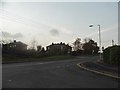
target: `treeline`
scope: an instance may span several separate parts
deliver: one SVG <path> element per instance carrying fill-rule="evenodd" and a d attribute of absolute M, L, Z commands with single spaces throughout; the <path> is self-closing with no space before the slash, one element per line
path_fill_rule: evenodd
<path fill-rule="evenodd" d="M 68 45 L 70 44 L 61 43 L 63 42 L 57 43 L 52 43 L 51 45 L 47 46 L 46 47 L 46 51 L 41 45 L 37 45 L 36 50 L 35 48 L 27 49 L 27 45 L 19 41 L 14 40 L 13 42 L 7 43 L 2 43 L 0 47 L 0 50 L 2 47 L 2 56 L 3 60 L 5 58 L 15 58 L 13 57 L 22 58 L 38 58 L 51 56 L 68 55 L 76 56 L 79 55 L 96 55 L 100 53 L 98 53 L 99 51 L 99 47 L 97 46 L 97 42 L 93 41 L 95 40 L 89 39 L 84 39 L 84 43 L 83 41 L 82 43 L 80 38 L 77 38 L 72 44 L 72 46 Z M 120 46 L 115 45 L 110 47 L 109 47 L 103 50 L 103 59 L 104 63 L 106 63 L 114 65 L 119 65 L 120 67 Z"/>
<path fill-rule="evenodd" d="M 109 64 L 116 65 L 120 66 L 120 46 L 114 45 L 116 46 L 113 46 L 109 47 L 104 50 L 103 51 L 103 60 L 104 62 Z"/>
<path fill-rule="evenodd" d="M 2 44 L 2 51 L 3 57 L 13 57 L 11 56 L 15 57 L 13 56 L 18 57 L 44 57 L 48 56 L 63 55 L 75 55 L 73 56 L 85 54 L 93 55 L 98 54 L 99 48 L 97 45 L 97 44 L 94 40 L 90 39 L 84 39 L 84 42 L 82 43 L 80 38 L 78 38 L 73 42 L 73 46 L 68 45 L 70 44 L 61 43 L 63 42 L 57 43 L 52 43 L 51 45 L 47 46 L 46 47 L 46 51 L 41 45 L 37 45 L 37 49 L 35 49 L 35 47 L 30 48 L 32 49 L 27 49 L 27 45 L 19 41 L 18 43 L 15 39 L 13 42 L 12 42 L 4 44 Z M 34 42 L 33 45 L 34 47 Z"/>
<path fill-rule="evenodd" d="M 73 44 L 73 50 L 72 55 L 93 55 L 98 54 L 99 48 L 97 45 L 97 44 L 98 43 L 93 40 L 89 38 L 84 39 L 84 40 L 82 43 L 80 38 L 77 38 Z"/>

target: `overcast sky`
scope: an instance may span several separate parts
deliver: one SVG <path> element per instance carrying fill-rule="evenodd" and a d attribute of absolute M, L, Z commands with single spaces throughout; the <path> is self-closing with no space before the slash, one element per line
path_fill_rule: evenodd
<path fill-rule="evenodd" d="M 97 42 L 99 46 L 98 30 L 98 26 L 97 25 L 100 24 L 101 26 L 102 46 L 106 47 L 111 45 L 111 41 L 114 40 L 116 45 L 118 42 L 118 3 L 116 2 L 5 2 L 1 4 L 0 11 L 0 27 L 2 32 L 3 30 L 5 38 L 9 38 L 18 40 L 24 42 L 29 45 L 32 40 L 34 39 L 38 42 L 36 43 L 39 44 L 43 46 L 47 46 L 53 42 L 63 42 L 67 43 L 72 44 L 77 37 L 81 38 L 82 40 L 87 37 L 91 38 Z M 95 25 L 93 28 L 89 28 L 90 23 Z"/>

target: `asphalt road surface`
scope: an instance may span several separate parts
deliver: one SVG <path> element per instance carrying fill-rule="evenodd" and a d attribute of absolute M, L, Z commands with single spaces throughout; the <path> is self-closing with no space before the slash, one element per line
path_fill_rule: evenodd
<path fill-rule="evenodd" d="M 100 57 L 85 57 L 81 56 L 83 57 L 77 57 L 76 59 L 70 60 L 53 61 L 45 62 L 31 62 L 27 63 L 11 64 L 4 64 L 2 67 L 2 87 L 5 88 L 118 88 L 118 81 L 109 77 L 103 76 L 86 71 L 79 68 L 76 64 L 80 62 L 93 61 L 98 59 Z"/>

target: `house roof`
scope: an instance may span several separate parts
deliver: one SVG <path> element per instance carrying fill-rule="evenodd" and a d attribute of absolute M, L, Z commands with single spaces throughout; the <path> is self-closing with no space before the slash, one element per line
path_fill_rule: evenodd
<path fill-rule="evenodd" d="M 57 46 L 62 46 L 60 45 L 64 46 L 62 45 L 67 46 L 72 47 L 66 44 L 61 42 L 62 43 L 53 43 L 50 45 L 46 47 Z"/>
<path fill-rule="evenodd" d="M 9 44 L 21 45 L 24 46 L 28 46 L 28 45 L 23 43 L 19 41 L 20 42 L 13 42 Z"/>

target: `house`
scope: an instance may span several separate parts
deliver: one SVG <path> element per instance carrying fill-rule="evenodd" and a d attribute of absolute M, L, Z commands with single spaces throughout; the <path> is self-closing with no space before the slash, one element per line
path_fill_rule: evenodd
<path fill-rule="evenodd" d="M 71 53 L 72 49 L 72 47 L 67 44 L 60 42 L 62 43 L 55 43 L 57 44 L 52 43 L 52 44 L 46 47 L 46 50 L 47 54 L 52 55 L 61 55 L 62 53 L 62 55 Z"/>
<path fill-rule="evenodd" d="M 13 42 L 7 44 L 3 44 L 3 50 L 14 50 L 23 51 L 27 50 L 27 45 L 19 41 L 19 43 L 18 41 L 17 43 L 15 39 Z"/>

